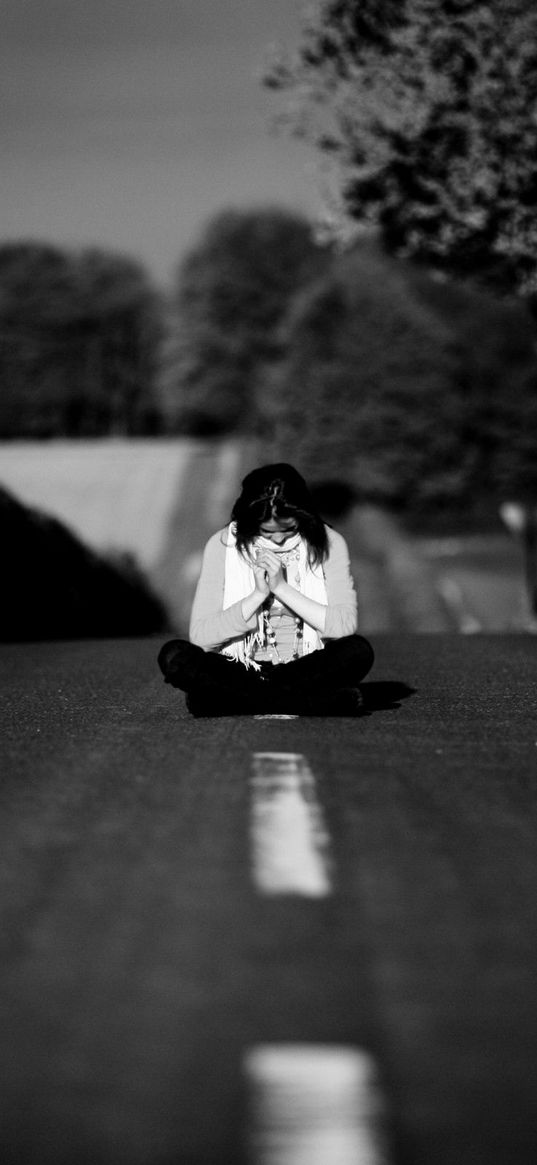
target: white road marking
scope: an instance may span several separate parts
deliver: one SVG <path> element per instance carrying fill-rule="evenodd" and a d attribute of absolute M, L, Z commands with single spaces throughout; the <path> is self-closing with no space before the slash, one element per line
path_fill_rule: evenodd
<path fill-rule="evenodd" d="M 332 889 L 330 841 L 316 793 L 315 780 L 306 760 L 301 754 L 281 752 L 258 752 L 253 754 L 252 766 L 251 841 L 253 885 L 265 895 L 295 894 L 316 898 L 328 896 Z"/>
<path fill-rule="evenodd" d="M 244 1069 L 250 1101 L 247 1134 L 249 1165 L 389 1165 L 391 1157 L 386 1129 L 387 1113 L 375 1060 L 366 1051 L 335 1045 L 276 1044 L 253 1047 L 245 1056 Z"/>
<path fill-rule="evenodd" d="M 285 714 L 271 713 L 269 714 L 255 714 L 253 718 L 258 720 L 265 719 L 270 719 L 287 720 L 299 718 L 297 714 Z"/>

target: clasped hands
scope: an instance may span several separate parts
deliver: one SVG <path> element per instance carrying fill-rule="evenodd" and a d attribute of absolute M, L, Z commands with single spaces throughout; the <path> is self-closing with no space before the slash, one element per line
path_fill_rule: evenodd
<path fill-rule="evenodd" d="M 257 551 L 256 557 L 253 568 L 254 572 L 256 589 L 267 596 L 270 593 L 276 593 L 280 585 L 286 581 L 281 562 L 279 556 L 274 552 L 268 549 L 264 548 Z"/>

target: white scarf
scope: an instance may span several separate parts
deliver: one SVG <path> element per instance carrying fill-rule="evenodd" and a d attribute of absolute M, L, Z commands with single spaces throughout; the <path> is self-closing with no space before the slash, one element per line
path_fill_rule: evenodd
<path fill-rule="evenodd" d="M 258 537 L 252 545 L 257 548 L 266 547 L 285 556 L 290 552 L 297 551 L 288 567 L 288 577 L 292 585 L 307 597 L 323 605 L 327 604 L 327 593 L 323 570 L 320 563 L 312 567 L 308 560 L 308 544 L 298 533 L 287 541 L 281 550 L 270 540 Z M 235 522 L 227 527 L 223 608 L 226 609 L 250 594 L 256 588 L 251 556 L 247 551 L 243 554 L 238 551 L 236 544 Z M 257 630 L 222 649 L 222 653 L 248 666 L 259 667 L 252 658 L 256 645 L 265 645 L 265 630 L 261 610 L 257 613 Z M 316 629 L 304 621 L 303 628 L 303 653 L 307 654 L 325 646 Z"/>

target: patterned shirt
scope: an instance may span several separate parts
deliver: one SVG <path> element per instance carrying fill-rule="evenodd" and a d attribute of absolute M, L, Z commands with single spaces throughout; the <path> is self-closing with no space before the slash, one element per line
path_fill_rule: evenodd
<path fill-rule="evenodd" d="M 206 650 L 220 651 L 227 644 L 251 634 L 257 627 L 257 614 L 245 621 L 242 611 L 242 599 L 224 610 L 223 605 L 226 544 L 226 527 L 210 537 L 203 554 L 201 572 L 193 602 L 190 624 L 190 640 Z M 357 598 L 351 573 L 347 544 L 339 533 L 327 527 L 329 552 L 323 567 L 327 593 L 327 608 L 323 639 L 336 639 L 356 632 L 358 623 L 357 612 Z M 294 614 L 276 601 L 271 618 L 281 659 L 291 658 L 296 624 Z M 269 649 L 267 656 L 255 655 L 256 660 L 273 658 L 274 653 Z M 289 581 L 292 586 L 292 575 Z"/>

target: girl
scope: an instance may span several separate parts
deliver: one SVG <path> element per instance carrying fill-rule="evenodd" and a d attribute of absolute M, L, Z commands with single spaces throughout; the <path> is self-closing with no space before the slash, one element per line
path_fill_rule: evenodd
<path fill-rule="evenodd" d="M 246 475 L 228 526 L 211 537 L 206 545 L 190 621 L 190 642 L 174 639 L 163 646 L 157 658 L 166 682 L 186 692 L 187 709 L 195 716 L 213 716 L 243 713 L 283 713 L 309 715 L 359 715 L 363 700 L 357 686 L 373 665 L 373 651 L 367 640 L 357 635 L 357 603 L 346 544 L 342 536 L 323 523 L 302 476 L 290 465 L 283 463 L 261 467 Z"/>

